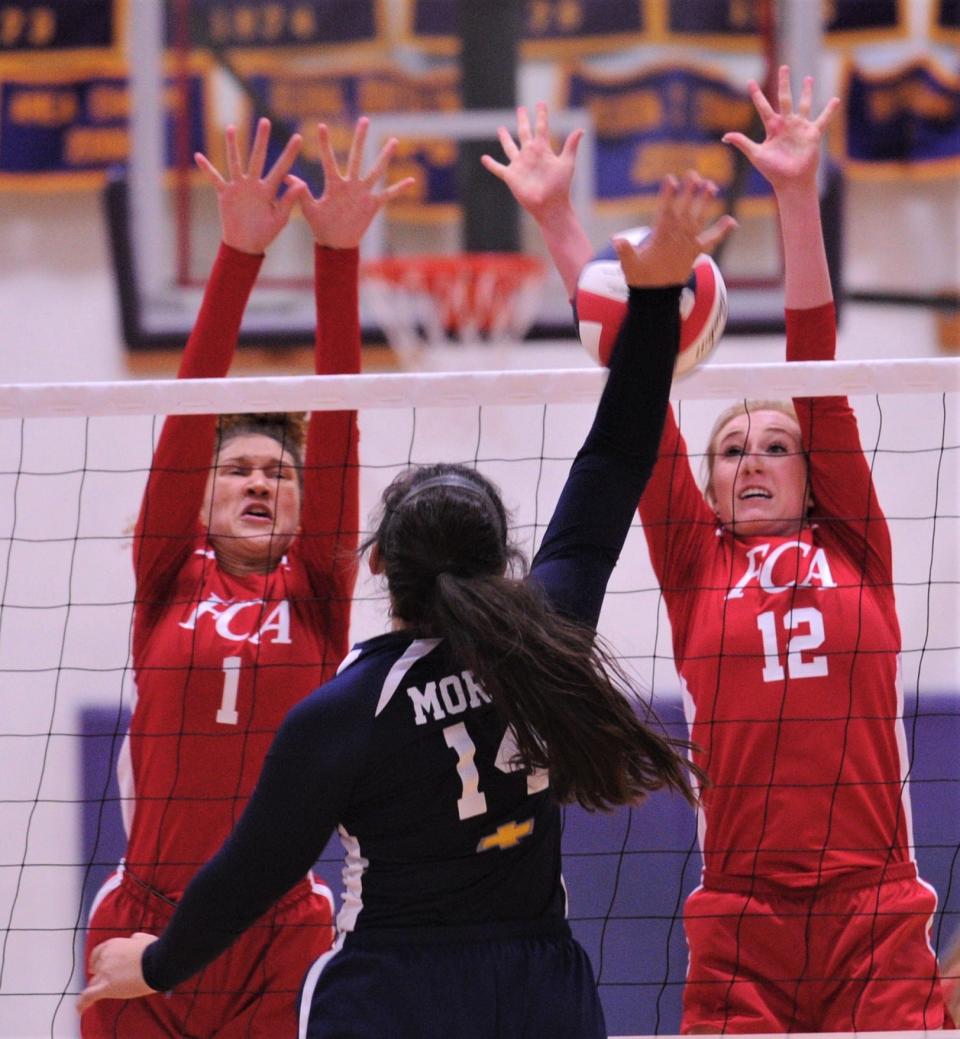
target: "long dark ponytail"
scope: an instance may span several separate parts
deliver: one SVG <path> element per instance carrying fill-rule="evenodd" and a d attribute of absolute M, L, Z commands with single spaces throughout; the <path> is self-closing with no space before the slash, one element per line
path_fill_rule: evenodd
<path fill-rule="evenodd" d="M 518 764 L 526 769 L 549 769 L 552 793 L 562 804 L 575 801 L 592 810 L 639 802 L 651 791 L 665 787 L 679 791 L 691 804 L 696 799 L 689 774 L 700 775 L 682 753 L 688 744 L 666 737 L 649 711 L 650 726 L 639 718 L 629 700 L 630 683 L 608 649 L 591 628 L 572 622 L 553 610 L 536 582 L 519 580 L 524 570 L 521 553 L 509 544 L 507 518 L 498 490 L 482 475 L 467 467 L 442 464 L 408 470 L 396 478 L 383 494 L 383 515 L 364 548 L 373 547 L 389 588 L 393 612 L 416 636 L 445 639 L 452 659 L 472 671 L 515 736 Z"/>

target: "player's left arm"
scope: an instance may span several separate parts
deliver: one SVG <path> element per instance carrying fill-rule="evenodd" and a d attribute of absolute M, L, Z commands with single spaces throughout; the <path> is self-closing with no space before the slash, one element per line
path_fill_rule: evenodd
<path fill-rule="evenodd" d="M 727 133 L 722 140 L 739 149 L 771 184 L 776 195 L 784 256 L 787 341 L 787 360 L 834 360 L 836 347 L 836 315 L 822 228 L 817 177 L 824 133 L 839 106 L 838 98 L 831 98 L 815 118 L 813 114 L 813 80 L 805 76 L 795 105 L 788 66 L 779 67 L 776 110 L 754 81 L 748 88 L 765 130 L 764 140 L 756 143 L 740 133 Z M 869 467 L 863 454 L 855 416 L 845 397 L 795 398 L 804 448 L 808 456 L 814 518 L 835 526 L 837 535 L 847 542 L 852 559 L 863 559 L 865 567 L 879 567 L 876 576 L 881 580 L 890 576 L 891 556 L 889 533 L 876 496 Z"/>

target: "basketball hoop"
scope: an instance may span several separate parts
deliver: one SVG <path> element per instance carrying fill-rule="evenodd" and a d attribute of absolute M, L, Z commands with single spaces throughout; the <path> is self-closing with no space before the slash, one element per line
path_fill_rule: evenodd
<path fill-rule="evenodd" d="M 374 316 L 390 344 L 404 363 L 415 364 L 425 348 L 465 344 L 514 344 L 522 340 L 536 316 L 540 301 L 540 289 L 545 273 L 545 264 L 538 258 L 526 254 L 487 252 L 446 255 L 410 255 L 376 259 L 361 265 L 362 282 Z"/>

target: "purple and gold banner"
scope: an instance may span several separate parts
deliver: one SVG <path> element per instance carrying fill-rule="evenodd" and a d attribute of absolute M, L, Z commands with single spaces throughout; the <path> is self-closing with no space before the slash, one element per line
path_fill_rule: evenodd
<path fill-rule="evenodd" d="M 930 36 L 936 41 L 955 46 L 960 45 L 960 0 L 931 0 L 931 15 Z"/>
<path fill-rule="evenodd" d="M 669 42 L 679 45 L 690 45 L 761 53 L 763 49 L 763 0 L 698 0 L 692 4 L 689 0 L 663 0 L 666 6 L 666 37 Z"/>
<path fill-rule="evenodd" d="M 459 71 L 451 68 L 416 77 L 393 66 L 372 66 L 367 69 L 318 73 L 292 72 L 283 65 L 259 61 L 256 68 L 247 67 L 243 73 L 250 88 L 286 130 L 301 132 L 304 138 L 303 157 L 318 162 L 316 126 L 319 121 L 329 124 L 334 150 L 344 153 L 349 146 L 356 119 L 362 114 L 371 118 L 371 140 L 379 133 L 390 134 L 390 127 L 378 119 L 378 113 L 401 111 L 405 113 L 453 112 L 462 109 Z M 412 175 L 416 184 L 404 196 L 404 202 L 391 205 L 391 218 L 442 216 L 457 200 L 456 180 L 458 149 L 455 142 L 445 138 L 427 141 L 401 141 L 391 165 L 391 180 Z M 271 161 L 279 152 L 280 142 L 272 146 Z M 299 170 L 311 182 L 309 170 Z"/>
<path fill-rule="evenodd" d="M 124 69 L 111 75 L 69 70 L 58 72 L 6 76 L 0 83 L 0 189 L 37 190 L 89 189 L 100 185 L 108 167 L 127 162 L 130 144 L 129 133 L 130 91 Z M 191 101 L 187 109 L 195 114 L 188 127 L 188 151 L 207 151 L 206 115 L 206 81 L 202 75 L 192 74 L 185 83 Z M 166 132 L 168 169 L 174 167 L 175 111 L 182 111 L 179 89 L 168 80 L 165 103 L 167 110 Z"/>
<path fill-rule="evenodd" d="M 920 59 L 884 73 L 869 73 L 850 64 L 845 73 L 845 107 L 842 137 L 843 158 L 852 175 L 860 178 L 955 175 L 960 167 L 960 76 L 944 70 L 928 59 Z"/>
<path fill-rule="evenodd" d="M 58 58 L 66 56 L 71 52 L 82 52 L 87 56 L 99 51 L 105 56 L 120 56 L 122 52 L 121 32 L 124 21 L 125 0 L 5 0 L 0 6 L 0 57 L 26 57 L 39 54 L 56 54 Z"/>
<path fill-rule="evenodd" d="M 826 42 L 833 44 L 861 44 L 887 41 L 906 37 L 908 33 L 908 0 L 820 0 L 823 10 L 822 26 Z"/>
<path fill-rule="evenodd" d="M 661 0 L 524 0 L 524 20 L 520 50 L 524 57 L 548 58 L 631 47 L 651 42 L 655 37 L 656 9 Z M 431 53 L 454 55 L 459 49 L 457 26 L 457 0 L 404 0 L 402 43 Z"/>
<path fill-rule="evenodd" d="M 724 196 L 732 186 L 736 169 L 736 152 L 719 139 L 728 130 L 748 131 L 754 110 L 746 91 L 732 86 L 723 74 L 702 67 L 657 66 L 623 78 L 601 77 L 578 69 L 570 74 L 564 99 L 565 107 L 583 107 L 591 113 L 596 131 L 596 194 L 601 207 L 612 208 L 621 204 L 634 205 L 638 199 L 655 197 L 662 179 L 668 173 L 678 174 L 691 167 L 717 183 Z M 751 168 L 744 194 L 747 199 L 769 199 L 768 183 Z"/>
<path fill-rule="evenodd" d="M 258 49 L 278 47 L 324 47 L 366 44 L 386 44 L 385 19 L 382 0 L 191 0 L 188 5 L 168 4 L 167 9 L 167 41 L 172 46 L 179 40 L 187 40 L 191 46 L 239 49 Z"/>

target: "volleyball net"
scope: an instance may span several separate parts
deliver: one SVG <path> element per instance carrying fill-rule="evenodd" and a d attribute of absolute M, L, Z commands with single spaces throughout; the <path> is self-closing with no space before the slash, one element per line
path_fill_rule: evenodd
<path fill-rule="evenodd" d="M 358 409 L 361 429 L 361 519 L 366 524 L 390 478 L 411 464 L 450 460 L 475 465 L 499 485 L 511 514 L 512 536 L 530 558 L 542 536 L 573 457 L 590 425 L 605 372 L 568 370 L 0 386 L 0 825 L 0 1036 L 77 1034 L 73 996 L 81 986 L 83 929 L 92 895 L 123 853 L 124 840 L 113 770 L 129 717 L 131 684 L 130 632 L 133 601 L 132 530 L 164 415 Z M 706 366 L 674 386 L 674 404 L 695 468 L 721 401 L 843 394 L 850 395 L 893 540 L 896 597 L 903 638 L 904 719 L 910 752 L 914 839 L 920 870 L 940 896 L 931 938 L 941 955 L 960 929 L 960 665 L 956 620 L 960 610 L 960 407 L 960 361 L 920 361 Z M 686 959 L 681 910 L 700 873 L 696 820 L 680 799 L 656 795 L 640 808 L 603 815 L 565 809 L 564 868 L 573 929 L 592 958 L 612 1035 L 676 1034 Z M 684 723 L 666 613 L 637 520 L 610 583 L 599 627 L 671 731 L 683 735 Z M 353 610 L 352 641 L 382 632 L 388 624 L 385 590 L 362 567 Z M 336 893 L 340 874 L 337 846 L 329 846 L 318 868 Z"/>

